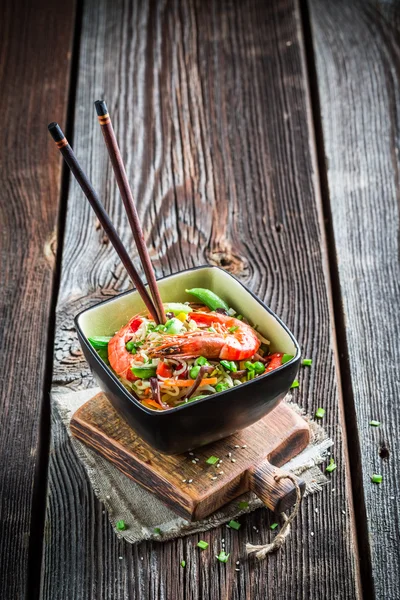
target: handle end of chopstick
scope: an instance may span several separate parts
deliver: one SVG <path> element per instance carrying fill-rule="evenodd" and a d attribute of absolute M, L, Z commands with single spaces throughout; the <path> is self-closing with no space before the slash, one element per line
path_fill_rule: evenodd
<path fill-rule="evenodd" d="M 48 129 L 50 133 L 58 148 L 61 148 L 67 145 L 68 145 L 68 143 L 63 132 L 57 122 L 53 122 L 48 125 Z"/>
<path fill-rule="evenodd" d="M 108 112 L 107 106 L 104 100 L 98 100 L 95 102 L 95 106 L 98 117 L 98 119 L 101 125 L 105 125 L 110 122 L 110 118 Z"/>

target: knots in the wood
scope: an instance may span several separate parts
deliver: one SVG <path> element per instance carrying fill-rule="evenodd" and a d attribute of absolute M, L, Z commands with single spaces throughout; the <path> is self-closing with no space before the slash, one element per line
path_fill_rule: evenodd
<path fill-rule="evenodd" d="M 269 554 L 280 549 L 284 544 L 286 539 L 290 532 L 291 524 L 297 515 L 301 504 L 301 491 L 295 476 L 289 473 L 284 473 L 279 475 L 275 475 L 274 479 L 278 482 L 282 479 L 289 479 L 294 485 L 296 492 L 296 499 L 294 507 L 290 515 L 288 516 L 282 512 L 280 516 L 284 522 L 282 528 L 271 543 L 263 545 L 254 545 L 247 543 L 246 546 L 246 551 L 247 555 L 254 555 L 258 560 L 262 560 Z"/>

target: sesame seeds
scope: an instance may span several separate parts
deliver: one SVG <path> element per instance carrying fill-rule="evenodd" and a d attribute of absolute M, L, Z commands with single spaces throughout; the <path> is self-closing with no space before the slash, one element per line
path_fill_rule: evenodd
<path fill-rule="evenodd" d="M 234 463 L 236 462 L 236 459 L 231 459 L 231 462 Z"/>

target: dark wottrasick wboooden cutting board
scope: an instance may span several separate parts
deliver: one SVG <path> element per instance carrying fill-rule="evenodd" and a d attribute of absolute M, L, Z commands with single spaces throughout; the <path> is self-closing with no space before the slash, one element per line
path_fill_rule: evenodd
<path fill-rule="evenodd" d="M 158 453 L 149 446 L 120 418 L 103 393 L 99 393 L 76 411 L 72 418 L 70 426 L 73 435 L 111 461 L 119 470 L 156 495 L 166 504 L 186 519 L 195 520 L 205 517 L 236 497 L 251 489 L 258 495 L 269 508 L 278 512 L 288 509 L 295 499 L 295 487 L 290 480 L 284 479 L 277 482 L 274 477 L 281 471 L 276 467 L 285 463 L 307 446 L 309 439 L 309 428 L 306 422 L 283 402 L 265 417 L 251 426 L 227 438 L 185 454 L 169 456 Z M 209 465 L 205 462 L 212 455 L 222 460 L 221 466 Z M 304 483 L 300 481 L 300 487 L 304 491 Z"/>

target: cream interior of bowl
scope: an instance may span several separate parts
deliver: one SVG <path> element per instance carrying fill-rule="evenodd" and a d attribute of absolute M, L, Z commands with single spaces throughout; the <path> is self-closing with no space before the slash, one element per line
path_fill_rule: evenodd
<path fill-rule="evenodd" d="M 187 294 L 184 289 L 199 287 L 211 289 L 239 313 L 243 314 L 252 324 L 257 326 L 258 331 L 271 342 L 270 348 L 273 352 L 277 351 L 289 354 L 296 355 L 297 349 L 291 338 L 279 322 L 253 298 L 244 287 L 227 273 L 219 269 L 210 267 L 205 267 L 199 269 L 179 273 L 158 281 L 159 289 L 164 302 L 178 302 L 193 301 L 194 297 Z M 78 321 L 82 331 L 86 337 L 112 335 L 128 322 L 131 317 L 146 308 L 136 290 L 102 304 L 95 306 L 81 314 Z"/>

